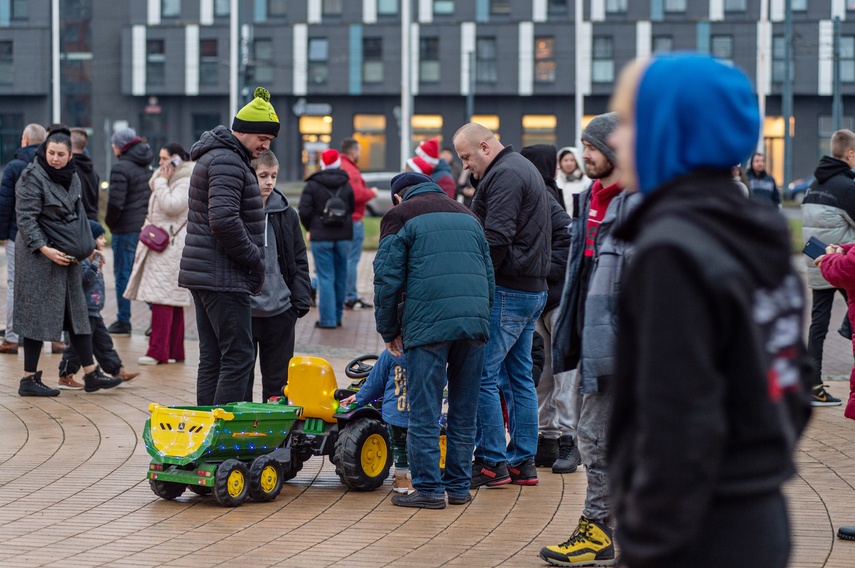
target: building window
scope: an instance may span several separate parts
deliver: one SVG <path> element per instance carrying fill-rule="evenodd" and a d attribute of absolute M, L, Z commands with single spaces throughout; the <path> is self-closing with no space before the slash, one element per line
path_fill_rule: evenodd
<path fill-rule="evenodd" d="M 555 57 L 555 37 L 539 37 L 535 39 L 535 80 L 539 82 L 555 82 L 556 66 Z"/>
<path fill-rule="evenodd" d="M 686 12 L 686 0 L 664 0 L 664 12 Z"/>
<path fill-rule="evenodd" d="M 0 114 L 0 162 L 6 164 L 12 160 L 20 147 L 21 139 L 21 134 L 24 128 L 24 115 L 15 113 Z"/>
<path fill-rule="evenodd" d="M 378 15 L 397 15 L 399 10 L 398 0 L 378 0 L 377 9 Z"/>
<path fill-rule="evenodd" d="M 253 42 L 253 73 L 251 79 L 251 83 L 267 84 L 272 82 L 274 77 L 274 68 L 273 41 L 270 39 L 255 39 Z"/>
<path fill-rule="evenodd" d="M 301 159 L 303 166 L 303 178 L 307 177 L 319 169 L 320 156 L 323 151 L 329 149 L 331 141 L 332 121 L 332 116 L 306 116 L 299 117 L 299 128 L 303 144 Z"/>
<path fill-rule="evenodd" d="M 423 37 L 420 40 L 420 49 L 419 56 L 420 60 L 419 77 L 421 82 L 439 82 L 440 78 L 439 51 L 439 38 Z"/>
<path fill-rule="evenodd" d="M 522 120 L 523 132 L 522 136 L 521 147 L 531 146 L 537 144 L 556 144 L 556 134 L 557 120 L 555 115 L 523 115 Z"/>
<path fill-rule="evenodd" d="M 163 85 L 165 81 L 165 44 L 164 40 L 147 40 L 146 45 L 146 80 L 149 85 Z"/>
<path fill-rule="evenodd" d="M 773 36 L 772 53 L 772 81 L 780 83 L 784 81 L 786 56 L 786 46 L 784 36 L 780 35 Z"/>
<path fill-rule="evenodd" d="M 181 10 L 181 0 L 161 0 L 161 16 L 165 18 L 176 18 L 180 16 Z"/>
<path fill-rule="evenodd" d="M 794 11 L 807 11 L 807 0 L 791 0 L 791 9 Z"/>
<path fill-rule="evenodd" d="M 471 122 L 479 124 L 492 131 L 496 139 L 500 139 L 500 135 L 499 131 L 500 127 L 500 119 L 499 115 L 473 115 L 470 120 Z"/>
<path fill-rule="evenodd" d="M 737 11 L 744 12 L 746 9 L 746 0 L 725 0 L 724 9 L 726 11 Z"/>
<path fill-rule="evenodd" d="M 287 0 L 267 0 L 267 17 L 282 17 L 286 16 L 287 12 L 286 8 Z"/>
<path fill-rule="evenodd" d="M 214 9 L 214 13 L 215 17 L 225 17 L 230 15 L 231 9 L 231 4 L 230 0 L 215 0 Z"/>
<path fill-rule="evenodd" d="M 673 36 L 652 36 L 651 47 L 653 53 L 668 53 L 673 51 Z"/>
<path fill-rule="evenodd" d="M 511 13 L 511 4 L 510 0 L 490 0 L 490 13 L 497 15 L 502 14 L 502 15 Z"/>
<path fill-rule="evenodd" d="M 627 0 L 606 0 L 606 13 L 625 13 L 627 10 Z"/>
<path fill-rule="evenodd" d="M 614 76 L 613 39 L 610 37 L 595 37 L 593 40 L 592 65 L 592 81 L 599 83 L 608 83 L 613 82 Z"/>
<path fill-rule="evenodd" d="M 218 47 L 216 39 L 201 39 L 200 46 L 199 74 L 200 84 L 207 85 L 215 85 L 219 83 L 219 74 Z"/>
<path fill-rule="evenodd" d="M 201 138 L 202 134 L 207 131 L 214 129 L 217 125 L 221 124 L 219 114 L 203 113 L 199 113 L 197 114 L 192 114 L 192 132 L 193 140 L 197 140 Z"/>
<path fill-rule="evenodd" d="M 855 36 L 840 36 L 840 56 L 839 60 L 840 66 L 840 78 L 841 82 L 851 83 L 855 82 Z"/>
<path fill-rule="evenodd" d="M 819 139 L 819 155 L 831 155 L 830 142 L 831 137 L 837 129 L 836 129 L 831 115 L 820 115 L 818 131 Z M 842 119 L 841 129 L 853 130 L 855 127 L 855 119 L 851 116 L 843 116 Z"/>
<path fill-rule="evenodd" d="M 439 15 L 448 15 L 454 13 L 454 0 L 434 0 L 433 5 L 433 10 L 434 14 Z"/>
<path fill-rule="evenodd" d="M 327 82 L 328 72 L 328 40 L 325 38 L 309 38 L 308 55 L 308 79 L 310 83 L 317 84 L 321 84 Z"/>
<path fill-rule="evenodd" d="M 363 54 L 362 79 L 364 83 L 379 83 L 383 82 L 384 76 L 383 53 L 383 43 L 382 38 L 376 37 L 363 38 L 362 46 Z"/>
<path fill-rule="evenodd" d="M 711 38 L 711 54 L 719 60 L 732 66 L 733 64 L 733 36 L 727 35 L 713 35 Z"/>
<path fill-rule="evenodd" d="M 476 81 L 482 83 L 493 83 L 497 82 L 497 59 L 496 38 L 492 37 L 476 38 Z"/>
<path fill-rule="evenodd" d="M 382 171 L 386 169 L 385 156 L 386 152 L 386 117 L 381 114 L 355 114 L 353 127 L 354 133 L 353 138 L 358 141 L 360 148 L 360 158 L 357 165 L 363 171 Z"/>
<path fill-rule="evenodd" d="M 11 9 L 10 18 L 13 20 L 24 20 L 29 18 L 29 0 L 13 0 L 11 3 Z"/>
<path fill-rule="evenodd" d="M 14 77 L 13 41 L 0 41 L 0 83 L 5 84 L 9 84 L 13 83 Z"/>
<path fill-rule="evenodd" d="M 548 0 L 548 13 L 556 15 L 565 14 L 568 12 L 567 0 Z"/>
<path fill-rule="evenodd" d="M 413 153 L 416 147 L 423 141 L 433 138 L 439 138 L 441 145 L 443 119 L 442 115 L 413 115 L 411 122 L 412 127 L 411 150 Z"/>
<path fill-rule="evenodd" d="M 343 4 L 343 0 L 323 0 L 323 15 L 330 16 L 339 16 L 342 14 Z"/>

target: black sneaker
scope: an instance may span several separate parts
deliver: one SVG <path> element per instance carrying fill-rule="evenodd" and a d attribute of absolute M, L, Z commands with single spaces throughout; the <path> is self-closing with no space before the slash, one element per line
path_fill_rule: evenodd
<path fill-rule="evenodd" d="M 472 467 L 472 476 L 470 486 L 471 490 L 482 486 L 493 487 L 504 485 L 510 483 L 511 479 L 506 462 L 501 462 L 497 464 L 493 465 L 476 457 Z"/>
<path fill-rule="evenodd" d="M 472 498 L 470 493 L 467 492 L 465 495 L 448 495 L 448 504 L 455 505 L 462 505 L 471 502 Z"/>
<path fill-rule="evenodd" d="M 108 331 L 109 334 L 119 336 L 131 336 L 131 326 L 130 322 L 123 322 L 118 320 L 109 326 Z"/>
<path fill-rule="evenodd" d="M 101 389 L 106 389 L 113 388 L 123 383 L 123 378 L 108 377 L 101 372 L 100 367 L 96 366 L 95 370 L 83 376 L 84 382 L 84 388 L 85 392 L 94 392 Z"/>
<path fill-rule="evenodd" d="M 345 306 L 350 309 L 354 309 L 373 308 L 374 306 L 360 298 L 354 300 L 346 301 Z"/>
<path fill-rule="evenodd" d="M 837 406 L 842 404 L 842 400 L 827 393 L 822 383 L 812 388 L 812 400 L 811 402 L 812 406 Z"/>
<path fill-rule="evenodd" d="M 522 462 L 516 465 L 509 465 L 508 470 L 512 483 L 517 485 L 532 486 L 538 484 L 538 480 L 537 471 L 533 460 L 530 459 Z"/>
<path fill-rule="evenodd" d="M 838 528 L 837 537 L 844 540 L 855 540 L 855 526 L 842 526 Z"/>
<path fill-rule="evenodd" d="M 397 494 L 393 496 L 391 500 L 394 505 L 405 507 L 433 509 L 444 509 L 446 505 L 445 497 L 428 497 L 416 490 L 412 493 L 404 494 Z"/>
<path fill-rule="evenodd" d="M 558 443 L 558 458 L 554 463 L 552 467 L 552 472 L 558 474 L 574 473 L 581 463 L 581 458 L 580 453 L 572 435 L 566 434 L 561 436 Z"/>
<path fill-rule="evenodd" d="M 552 467 L 554 463 L 559 457 L 559 443 L 557 438 L 545 438 L 542 434 L 538 434 L 538 439 L 537 450 L 534 459 L 534 463 L 536 467 Z"/>
<path fill-rule="evenodd" d="M 22 378 L 20 382 L 18 393 L 21 396 L 31 396 L 50 397 L 57 396 L 61 393 L 59 389 L 51 388 L 41 382 L 42 371 L 39 371 L 34 374 Z"/>

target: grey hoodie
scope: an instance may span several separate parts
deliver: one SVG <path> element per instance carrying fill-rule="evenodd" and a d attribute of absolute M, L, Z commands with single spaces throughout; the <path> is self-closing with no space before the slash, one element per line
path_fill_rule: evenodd
<path fill-rule="evenodd" d="M 277 242 L 273 226 L 269 221 L 270 214 L 285 211 L 290 206 L 285 198 L 276 191 L 272 191 L 264 208 L 264 222 L 265 226 L 264 237 L 265 278 L 260 292 L 250 298 L 253 317 L 272 317 L 280 314 L 291 308 L 291 292 L 286 283 L 281 271 L 278 259 Z"/>

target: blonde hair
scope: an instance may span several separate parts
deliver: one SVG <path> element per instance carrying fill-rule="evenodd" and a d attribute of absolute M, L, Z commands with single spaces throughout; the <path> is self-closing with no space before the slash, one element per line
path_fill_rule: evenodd
<path fill-rule="evenodd" d="M 268 149 L 264 149 L 259 156 L 251 161 L 251 167 L 255 170 L 257 170 L 259 166 L 279 167 L 279 163 L 274 153 Z"/>
<path fill-rule="evenodd" d="M 855 150 L 855 133 L 847 129 L 843 129 L 835 132 L 831 137 L 830 148 L 832 157 L 842 160 L 848 150 Z"/>

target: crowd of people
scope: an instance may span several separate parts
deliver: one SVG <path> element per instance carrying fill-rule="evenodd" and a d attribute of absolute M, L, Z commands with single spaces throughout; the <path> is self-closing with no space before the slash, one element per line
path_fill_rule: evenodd
<path fill-rule="evenodd" d="M 622 73 L 609 111 L 588 121 L 577 146 L 532 145 L 516 151 L 479 123 L 462 124 L 446 149 L 437 138 L 423 141 L 391 184 L 392 209 L 381 220 L 379 248 L 373 262 L 374 305 L 359 295 L 355 279 L 363 245 L 366 204 L 378 194 L 361 178 L 359 143 L 351 137 L 323 153 L 295 206 L 275 187 L 280 165 L 270 146 L 281 126 L 267 90 L 258 88 L 230 124 L 206 131 L 187 153 L 177 142 L 159 149 L 159 167 L 152 172 L 153 152 L 132 129 L 118 130 L 111 139 L 115 155 L 105 220 L 112 237 L 118 315 L 108 329 L 101 318 L 105 237 L 85 160 L 73 130 L 28 125 L 16 162 L 7 166 L 0 195 L 0 237 L 5 237 L 10 276 L 5 353 L 24 345 L 23 396 L 56 396 L 60 391 L 43 384 L 38 364 L 43 341 L 69 341 L 60 369 L 60 388 L 107 389 L 139 376 L 125 370 L 109 336 L 130 334 L 130 300 L 147 302 L 152 312 L 149 347 L 141 365 L 167 364 L 185 359 L 183 308 L 194 305 L 199 338 L 196 404 L 210 406 L 251 399 L 258 359 L 264 401 L 282 392 L 295 346 L 295 325 L 317 299 L 317 329 L 340 328 L 345 308 L 374 308 L 375 325 L 386 346 L 363 389 L 342 404 L 383 398 L 395 465 L 392 504 L 433 510 L 468 503 L 478 488 L 538 485 L 539 468 L 570 475 L 583 465 L 588 485 L 579 521 L 565 542 L 542 547 L 540 558 L 559 566 L 786 566 L 791 545 L 787 508 L 780 485 L 795 472 L 792 453 L 814 406 L 841 404 L 821 385 L 821 354 L 836 290 L 850 300 L 850 319 L 855 317 L 855 132 L 837 131 L 804 203 L 804 238 L 821 237 L 828 249 L 807 268 L 813 304 L 807 347 L 802 337 L 805 302 L 802 280 L 793 271 L 788 226 L 778 211 L 781 197 L 757 147 L 761 115 L 744 73 L 704 55 L 682 54 L 635 62 Z M 440 418 L 446 414 L 445 468 L 440 470 Z M 845 416 L 855 419 L 855 366 Z M 855 538 L 855 527 L 842 527 L 840 538 Z M 744 181 L 734 166 L 749 159 Z M 314 262 L 315 278 L 310 278 L 307 244 Z M 674 108 L 692 120 L 673 120 Z M 72 376 L 82 366 L 83 384 Z"/>

